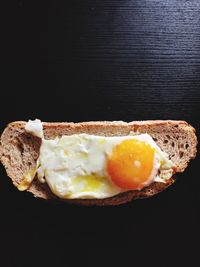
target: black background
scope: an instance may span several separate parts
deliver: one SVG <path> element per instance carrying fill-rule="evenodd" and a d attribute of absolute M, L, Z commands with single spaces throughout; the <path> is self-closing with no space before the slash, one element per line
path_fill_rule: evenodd
<path fill-rule="evenodd" d="M 199 134 L 200 111 L 200 1 L 172 0 L 164 1 L 126 0 L 94 1 L 75 1 L 54 1 L 14 1 L 2 9 L 3 13 L 2 55 L 1 96 L 0 112 L 1 116 L 1 133 L 8 122 L 12 121 L 39 118 L 44 121 L 126 120 L 124 121 L 151 119 L 183 119 L 192 124 Z M 1 165 L 0 200 L 0 260 L 2 266 L 79 266 L 116 266 L 145 265 L 152 266 L 199 265 L 200 206 L 198 157 L 179 178 L 174 185 L 162 193 L 151 198 L 116 207 L 79 207 L 58 203 L 51 203 L 35 199 L 29 193 L 19 193 L 12 185 Z"/>

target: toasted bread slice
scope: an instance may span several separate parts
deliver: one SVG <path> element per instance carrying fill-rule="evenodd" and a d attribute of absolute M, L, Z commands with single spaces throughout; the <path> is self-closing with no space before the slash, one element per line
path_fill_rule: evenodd
<path fill-rule="evenodd" d="M 128 123 L 121 121 L 107 122 L 109 121 L 95 122 L 69 123 L 68 122 L 58 123 L 50 123 L 44 122 L 43 125 L 44 135 L 45 139 L 53 139 L 57 136 L 68 135 L 83 133 L 108 136 L 120 136 L 127 135 L 131 132 L 144 133 L 150 134 L 159 147 L 168 154 L 170 158 L 176 166 L 176 172 L 183 172 L 187 166 L 190 159 L 194 158 L 196 154 L 197 138 L 195 134 L 195 129 L 185 121 L 161 120 L 155 121 L 135 121 Z M 0 160 L 5 167 L 8 175 L 11 178 L 14 185 L 18 186 L 22 178 L 23 174 L 36 167 L 36 162 L 39 155 L 39 151 L 41 143 L 41 139 L 31 135 L 25 131 L 25 126 L 26 122 L 22 121 L 16 121 L 8 125 L 1 136 L 0 155 Z M 134 199 L 148 197 L 158 193 L 174 183 L 175 179 L 174 176 L 166 183 L 154 182 L 147 187 L 140 191 L 130 191 L 105 199 L 86 199 L 62 200 L 68 202 L 83 205 L 116 205 L 128 202 Z M 27 191 L 31 192 L 35 197 L 39 197 L 45 199 L 58 199 L 50 190 L 47 184 L 43 184 L 38 181 L 36 176 L 31 185 Z"/>

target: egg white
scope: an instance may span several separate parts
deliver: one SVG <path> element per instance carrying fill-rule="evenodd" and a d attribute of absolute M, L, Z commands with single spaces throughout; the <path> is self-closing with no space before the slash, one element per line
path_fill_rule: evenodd
<path fill-rule="evenodd" d="M 42 182 L 46 181 L 53 193 L 61 198 L 68 198 L 72 199 L 85 198 L 94 198 L 98 199 L 111 197 L 125 191 L 113 183 L 108 174 L 106 168 L 108 157 L 112 154 L 113 147 L 125 140 L 130 139 L 136 139 L 148 143 L 151 147 L 155 149 L 155 153 L 154 164 L 151 175 L 148 180 L 145 186 L 154 181 L 164 181 L 170 178 L 173 172 L 173 163 L 168 159 L 168 155 L 159 148 L 150 135 L 146 134 L 122 136 L 113 136 L 109 137 L 84 134 L 76 134 L 69 136 L 64 136 L 51 140 L 42 139 L 42 144 L 40 150 L 40 155 L 38 161 L 39 168 L 37 169 L 38 179 Z M 158 175 L 158 168 L 160 171 L 160 175 Z"/>

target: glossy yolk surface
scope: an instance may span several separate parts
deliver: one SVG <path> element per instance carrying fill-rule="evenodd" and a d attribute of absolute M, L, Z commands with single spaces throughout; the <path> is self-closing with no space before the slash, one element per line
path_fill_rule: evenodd
<path fill-rule="evenodd" d="M 121 188 L 126 189 L 135 190 L 144 188 L 144 183 L 147 182 L 152 171 L 154 163 L 154 149 L 148 144 L 142 141 L 136 140 L 126 140 L 114 147 L 111 155 L 107 163 L 107 170 L 112 180 L 115 184 Z"/>

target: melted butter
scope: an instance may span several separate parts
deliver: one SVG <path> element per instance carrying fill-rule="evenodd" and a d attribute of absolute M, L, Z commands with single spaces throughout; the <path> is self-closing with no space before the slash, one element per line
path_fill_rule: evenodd
<path fill-rule="evenodd" d="M 69 154 L 67 150 L 64 150 L 64 155 L 67 156 L 69 155 L 67 154 Z"/>
<path fill-rule="evenodd" d="M 84 176 L 76 177 L 74 180 L 74 184 L 76 185 L 81 184 L 83 185 L 80 191 L 81 192 L 86 192 L 97 190 L 105 183 L 106 179 L 106 178 L 94 175 L 86 175 Z"/>
<path fill-rule="evenodd" d="M 20 183 L 17 187 L 19 191 L 23 191 L 28 189 L 30 186 L 35 176 L 37 169 L 38 168 L 33 168 L 35 169 L 30 170 L 22 176 L 21 182 Z"/>
<path fill-rule="evenodd" d="M 111 184 L 111 181 L 108 180 L 108 178 L 102 176 L 94 175 L 85 175 L 83 176 L 79 176 L 75 178 L 73 178 L 73 184 L 76 188 L 76 192 L 75 193 L 69 189 L 67 193 L 62 197 L 65 198 L 72 198 L 70 199 L 79 198 L 94 198 L 94 196 L 104 195 L 104 193 L 111 195 L 115 195 L 119 192 L 114 185 Z"/>
<path fill-rule="evenodd" d="M 100 144 L 104 144 L 105 143 L 105 139 L 99 139 L 98 142 Z"/>

